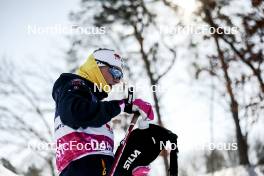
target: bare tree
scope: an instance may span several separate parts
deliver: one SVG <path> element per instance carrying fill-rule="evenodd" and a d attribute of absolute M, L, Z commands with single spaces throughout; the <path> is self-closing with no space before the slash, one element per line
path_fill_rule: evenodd
<path fill-rule="evenodd" d="M 261 113 L 263 113 L 263 80 L 264 60 L 263 56 L 264 52 L 263 48 L 264 14 L 263 8 L 264 4 L 263 1 L 254 0 L 241 2 L 241 6 L 240 11 L 233 10 L 235 1 L 223 0 L 199 0 L 200 6 L 195 18 L 197 25 L 207 24 L 208 28 L 215 32 L 202 35 L 198 40 L 196 35 L 192 37 L 196 39 L 191 39 L 191 46 L 197 58 L 193 63 L 196 73 L 197 78 L 202 78 L 201 73 L 208 72 L 207 76 L 213 77 L 219 83 L 216 89 L 220 92 L 220 96 L 224 97 L 228 104 L 230 113 L 235 125 L 235 130 L 238 146 L 240 164 L 249 164 L 248 153 L 248 134 L 253 125 L 257 123 Z M 165 5 L 169 6 L 172 10 L 177 11 L 176 5 L 170 1 L 163 1 Z M 236 34 L 225 30 L 236 26 L 237 28 Z M 200 48 L 211 46 L 204 54 Z M 243 128 L 242 121 L 246 124 Z M 258 91 L 254 88 L 258 85 Z M 237 21 L 241 21 L 238 25 Z M 242 5 L 245 10 L 243 10 Z"/>
<path fill-rule="evenodd" d="M 11 154 L 9 157 L 25 152 L 29 149 L 30 144 L 29 143 L 33 141 L 39 143 L 47 144 L 52 142 L 53 134 L 51 130 L 51 123 L 53 118 L 50 118 L 50 114 L 53 113 L 53 107 L 50 100 L 50 88 L 44 86 L 51 85 L 53 79 L 49 74 L 45 72 L 45 76 L 40 70 L 22 70 L 5 57 L 1 58 L 0 75 L 0 95 L 2 102 L 0 105 L 0 130 L 3 135 L 0 140 L 0 144 L 5 147 L 1 149 Z M 30 158 L 30 162 L 43 163 L 40 169 L 42 171 L 48 168 L 52 176 L 55 176 L 54 161 L 54 151 L 51 149 L 46 151 L 30 150 L 30 153 L 26 155 L 25 160 Z M 16 147 L 11 152 L 9 146 Z M 43 84 L 44 88 L 40 88 L 41 84 Z M 29 174 L 34 172 L 28 171 Z M 20 163 L 23 165 L 26 163 Z"/>
<path fill-rule="evenodd" d="M 241 18 L 243 22 L 240 31 L 243 31 L 244 40 L 238 41 L 237 37 L 233 35 L 222 34 L 216 33 L 210 36 L 214 39 L 216 45 L 220 66 L 224 74 L 224 78 L 226 87 L 226 91 L 229 96 L 230 100 L 230 109 L 235 124 L 236 134 L 238 145 L 240 164 L 249 164 L 248 154 L 247 131 L 243 136 L 239 115 L 239 106 L 243 105 L 241 104 L 236 96 L 239 96 L 235 92 L 237 87 L 236 82 L 237 82 L 241 81 L 240 86 L 245 86 L 244 74 L 240 76 L 239 81 L 235 79 L 232 80 L 230 66 L 233 62 L 237 62 L 248 67 L 253 73 L 247 77 L 256 77 L 258 81 L 260 89 L 258 95 L 259 99 L 257 104 L 261 104 L 261 100 L 263 99 L 263 87 L 262 72 L 261 68 L 263 67 L 263 48 L 258 48 L 257 45 L 258 41 L 250 39 L 256 37 L 260 39 L 260 45 L 263 41 L 261 42 L 263 35 L 263 25 L 260 25 L 264 22 L 263 13 L 259 10 L 255 9 L 256 7 L 252 6 L 252 12 L 248 14 L 236 14 Z M 232 21 L 233 19 L 226 14 L 221 13 L 221 9 L 228 5 L 230 2 L 226 1 L 222 1 L 220 4 L 215 1 L 201 1 L 203 14 L 205 15 L 204 20 L 207 24 L 215 29 L 219 29 L 220 23 L 219 25 L 214 21 L 222 20 L 222 23 L 232 26 L 233 22 Z M 255 25 L 249 26 L 249 22 L 255 22 Z M 227 46 L 221 45 L 220 40 L 222 40 Z M 212 14 L 215 11 L 217 15 L 213 16 Z M 256 6 L 260 6 L 260 2 L 259 4 Z"/>

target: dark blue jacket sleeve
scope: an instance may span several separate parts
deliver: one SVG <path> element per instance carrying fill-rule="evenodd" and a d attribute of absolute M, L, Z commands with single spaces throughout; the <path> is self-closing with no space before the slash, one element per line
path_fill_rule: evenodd
<path fill-rule="evenodd" d="M 85 128 L 89 126 L 94 127 L 99 127 L 109 122 L 112 118 L 116 116 L 121 112 L 121 108 L 119 106 L 119 101 L 115 100 L 111 101 L 101 101 L 96 98 L 92 93 L 89 87 L 85 85 L 79 86 L 73 86 L 69 84 L 65 86 L 62 94 L 57 104 L 57 109 L 62 121 L 64 124 L 76 129 L 80 127 Z"/>

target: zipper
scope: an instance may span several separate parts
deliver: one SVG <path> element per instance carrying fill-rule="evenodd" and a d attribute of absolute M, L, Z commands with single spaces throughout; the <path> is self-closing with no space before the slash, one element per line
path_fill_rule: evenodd
<path fill-rule="evenodd" d="M 106 174 L 106 165 L 104 160 L 102 159 L 101 158 L 102 168 L 103 168 L 102 172 L 102 176 L 105 176 Z"/>

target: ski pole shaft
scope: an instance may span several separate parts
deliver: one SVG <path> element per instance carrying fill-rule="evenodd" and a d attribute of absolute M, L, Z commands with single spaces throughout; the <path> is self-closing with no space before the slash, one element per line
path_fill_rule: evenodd
<path fill-rule="evenodd" d="M 115 157 L 115 158 L 112 168 L 111 168 L 109 176 L 114 176 L 114 174 L 120 159 L 125 147 L 130 134 L 134 127 L 137 121 L 140 114 L 138 113 L 140 112 L 134 112 L 134 115 L 132 119 L 129 127 L 126 134 L 125 138 L 124 138 L 122 143 L 121 144 L 120 148 L 118 149 L 117 154 Z"/>
<path fill-rule="evenodd" d="M 134 125 L 135 125 L 139 116 L 139 114 L 138 112 L 134 112 L 134 115 L 131 121 L 130 125 L 128 129 L 125 137 L 121 143 L 121 144 L 116 153 L 114 162 L 112 168 L 111 168 L 109 176 L 113 176 L 115 172 L 117 166 L 121 157 L 123 151 L 127 141 L 128 137 L 133 129 Z M 134 87 L 130 87 L 128 90 L 128 96 L 125 102 L 125 112 L 132 113 L 133 94 L 134 93 L 133 88 Z"/>

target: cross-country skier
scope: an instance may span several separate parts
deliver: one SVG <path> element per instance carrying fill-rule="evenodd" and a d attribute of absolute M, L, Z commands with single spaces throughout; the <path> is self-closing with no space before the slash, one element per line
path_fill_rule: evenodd
<path fill-rule="evenodd" d="M 60 176 L 103 176 L 108 174 L 114 159 L 113 149 L 114 145 L 113 132 L 109 124 L 110 120 L 126 109 L 124 100 L 103 101 L 108 95 L 109 90 L 113 85 L 118 84 L 123 76 L 122 63 L 122 59 L 115 51 L 107 49 L 98 49 L 91 54 L 83 65 L 81 65 L 76 74 L 67 73 L 63 73 L 54 84 L 52 96 L 56 103 L 55 122 L 55 135 L 57 147 L 56 150 L 56 164 Z M 133 109 L 137 110 L 141 113 L 141 117 L 152 120 L 154 117 L 152 107 L 150 104 L 140 99 L 133 100 Z M 150 169 L 143 167 L 138 167 L 132 174 L 139 176 L 147 173 Z"/>

